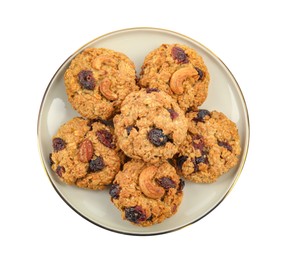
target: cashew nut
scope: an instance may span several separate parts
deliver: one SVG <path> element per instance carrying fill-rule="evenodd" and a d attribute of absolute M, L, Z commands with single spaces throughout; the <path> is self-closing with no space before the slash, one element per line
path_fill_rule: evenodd
<path fill-rule="evenodd" d="M 192 78 L 195 80 L 199 79 L 198 78 L 198 73 L 194 68 L 193 66 L 189 67 L 184 67 L 176 71 L 172 76 L 170 82 L 170 87 L 171 89 L 174 93 L 179 95 L 183 93 L 184 91 L 183 82 L 188 78 Z"/>
<path fill-rule="evenodd" d="M 112 67 L 115 67 L 117 63 L 115 59 L 110 57 L 110 56 L 105 55 L 101 55 L 94 59 L 94 60 L 92 64 L 92 67 L 95 69 L 100 70 L 103 64 L 108 65 Z"/>
<path fill-rule="evenodd" d="M 160 198 L 164 195 L 165 191 L 163 188 L 154 183 L 153 179 L 158 169 L 157 167 L 153 166 L 149 166 L 142 171 L 139 177 L 139 185 L 141 189 L 141 190 L 147 197 L 155 199 L 159 199 Z"/>
<path fill-rule="evenodd" d="M 107 99 L 113 101 L 118 99 L 118 98 L 117 94 L 113 93 L 110 88 L 112 83 L 110 79 L 106 78 L 104 78 L 101 82 L 99 86 L 99 89 L 102 95 Z"/>

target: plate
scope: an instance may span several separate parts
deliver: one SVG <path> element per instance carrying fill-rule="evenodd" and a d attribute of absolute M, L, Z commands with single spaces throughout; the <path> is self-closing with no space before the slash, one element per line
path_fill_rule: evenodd
<path fill-rule="evenodd" d="M 56 72 L 50 82 L 44 94 L 39 112 L 37 129 L 39 149 L 45 171 L 55 190 L 66 203 L 77 213 L 92 223 L 109 230 L 125 234 L 140 235 L 149 235 L 160 234 L 176 230 L 194 223 L 204 217 L 220 204 L 235 184 L 240 175 L 245 162 L 249 143 L 249 121 L 247 107 L 241 90 L 233 75 L 221 60 L 208 49 L 196 41 L 184 35 L 172 31 L 155 28 L 130 28 L 109 33 L 93 40 L 82 47 L 69 57 Z M 136 65 L 137 74 L 139 74 L 142 63 L 147 53 L 161 45 L 163 43 L 178 43 L 187 45 L 193 48 L 202 56 L 211 76 L 208 97 L 202 107 L 211 110 L 221 111 L 237 124 L 240 136 L 242 152 L 239 159 L 239 163 L 228 173 L 223 175 L 214 184 L 198 184 L 186 182 L 184 190 L 184 197 L 178 211 L 175 215 L 161 223 L 148 227 L 138 227 L 127 221 L 121 219 L 120 213 L 110 200 L 108 190 L 96 191 L 82 189 L 64 184 L 58 178 L 50 169 L 49 155 L 52 150 L 52 137 L 58 130 L 59 126 L 78 114 L 73 110 L 67 99 L 63 78 L 65 71 L 74 57 L 84 49 L 88 47 L 102 47 L 125 53 Z"/>

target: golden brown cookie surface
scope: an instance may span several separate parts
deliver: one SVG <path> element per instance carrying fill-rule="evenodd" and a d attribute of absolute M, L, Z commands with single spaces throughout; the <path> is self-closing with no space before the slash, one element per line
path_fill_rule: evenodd
<path fill-rule="evenodd" d="M 185 111 L 190 107 L 192 108 L 196 108 L 204 102 L 208 93 L 208 87 L 210 78 L 208 70 L 201 56 L 194 50 L 184 45 L 178 44 L 162 44 L 160 47 L 150 52 L 146 57 L 142 66 L 142 70 L 140 76 L 139 84 L 143 87 L 158 88 L 164 91 L 173 97 L 178 103 L 181 108 Z"/>
<path fill-rule="evenodd" d="M 175 214 L 182 200 L 183 194 L 182 190 L 184 185 L 184 183 L 176 173 L 176 169 L 167 162 L 158 164 L 149 164 L 139 160 L 132 160 L 124 165 L 123 170 L 118 173 L 110 189 L 111 200 L 114 204 L 121 212 L 122 218 L 127 220 L 134 224 L 141 226 L 148 226 L 159 223 Z"/>
<path fill-rule="evenodd" d="M 226 117 L 223 113 L 215 111 L 210 112 L 204 109 L 190 112 L 186 114 L 189 123 L 188 132 L 186 139 L 180 147 L 176 159 L 177 168 L 180 175 L 188 180 L 199 183 L 211 183 L 217 180 L 220 176 L 228 171 L 237 164 L 239 155 L 241 150 L 240 145 L 240 140 L 236 124 Z"/>
<path fill-rule="evenodd" d="M 74 58 L 69 67 L 65 73 L 64 78 L 68 99 L 72 106 L 76 110 L 84 117 L 92 119 L 99 117 L 106 119 L 110 117 L 116 110 L 119 110 L 122 100 L 131 92 L 137 89 L 134 63 L 124 54 L 105 48 L 88 48 Z"/>
<path fill-rule="evenodd" d="M 172 157 L 177 151 L 180 144 L 182 143 L 186 136 L 187 126 L 187 121 L 185 118 L 184 113 L 170 96 L 164 92 L 157 89 L 142 89 L 142 90 L 129 94 L 123 102 L 121 108 L 121 114 L 115 116 L 114 119 L 115 133 L 118 139 L 119 146 L 127 156 L 136 159 L 141 159 L 148 162 L 155 163 L 161 160 L 165 160 Z"/>
<path fill-rule="evenodd" d="M 64 182 L 68 184 L 75 185 L 79 187 L 97 190 L 103 189 L 112 182 L 120 167 L 120 160 L 117 154 L 115 141 L 110 129 L 106 126 L 98 122 L 90 123 L 90 121 L 82 118 L 77 117 L 70 120 L 60 127 L 53 139 L 53 151 L 51 155 L 51 168 L 60 178 Z"/>

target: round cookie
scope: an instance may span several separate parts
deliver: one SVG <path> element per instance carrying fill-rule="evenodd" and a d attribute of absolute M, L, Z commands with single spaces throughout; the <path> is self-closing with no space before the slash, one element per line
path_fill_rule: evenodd
<path fill-rule="evenodd" d="M 111 184 L 115 176 L 120 169 L 120 159 L 117 154 L 114 136 L 109 128 L 100 122 L 95 122 L 93 123 L 88 120 L 77 117 L 70 120 L 60 127 L 58 131 L 52 140 L 53 151 L 50 156 L 51 166 L 52 170 L 58 175 L 63 182 L 80 187 L 96 190 L 104 189 L 107 185 Z"/>
<path fill-rule="evenodd" d="M 178 103 L 181 108 L 185 111 L 189 108 L 196 108 L 202 104 L 207 97 L 210 78 L 208 70 L 201 56 L 194 50 L 184 45 L 178 44 L 162 44 L 160 47 L 150 52 L 146 57 L 142 66 L 139 81 L 139 85 L 143 87 L 157 88 L 163 90 L 174 98 Z"/>
<path fill-rule="evenodd" d="M 170 96 L 164 92 L 157 89 L 142 89 L 142 90 L 129 94 L 123 102 L 121 108 L 121 114 L 116 115 L 114 118 L 115 133 L 117 137 L 119 146 L 129 158 L 141 159 L 147 162 L 155 163 L 172 157 L 178 150 L 179 145 L 183 142 L 186 136 L 187 128 L 187 122 L 185 118 L 184 113 Z"/>
<path fill-rule="evenodd" d="M 136 85 L 136 76 L 134 63 L 124 54 L 105 48 L 87 48 L 73 59 L 69 67 L 65 73 L 64 78 L 68 99 L 74 109 L 84 117 L 92 119 L 99 117 L 106 119 L 110 117 L 115 112 L 119 110 L 122 100 L 131 92 L 138 89 Z"/>
<path fill-rule="evenodd" d="M 146 163 L 140 160 L 131 160 L 124 165 L 123 170 L 117 174 L 109 192 L 111 196 L 111 200 L 114 204 L 121 212 L 122 218 L 127 220 L 136 225 L 143 226 L 148 226 L 159 223 L 175 214 L 182 200 L 184 183 L 177 174 L 175 168 L 167 162 L 156 164 L 155 165 Z"/>
<path fill-rule="evenodd" d="M 186 114 L 189 123 L 188 132 L 186 139 L 180 147 L 179 152 L 176 156 L 176 166 L 180 175 L 190 181 L 198 183 L 211 183 L 216 181 L 218 177 L 227 172 L 238 163 L 238 156 L 241 151 L 239 134 L 236 124 L 226 117 L 223 113 L 215 111 L 210 112 L 204 109 L 201 109 L 197 111 L 192 111 Z"/>

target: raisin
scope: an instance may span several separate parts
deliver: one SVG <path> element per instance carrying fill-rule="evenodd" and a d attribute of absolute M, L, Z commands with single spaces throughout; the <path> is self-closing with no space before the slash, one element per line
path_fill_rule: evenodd
<path fill-rule="evenodd" d="M 52 142 L 52 145 L 55 152 L 57 152 L 64 149 L 66 146 L 66 144 L 64 140 L 58 137 L 59 138 L 54 138 Z"/>
<path fill-rule="evenodd" d="M 191 160 L 191 161 L 193 164 L 194 168 L 194 172 L 200 171 L 199 170 L 199 164 L 201 163 L 205 164 L 209 164 L 208 158 L 207 156 L 207 152 L 205 152 L 203 151 L 201 156 L 199 157 L 194 157 L 196 158 Z"/>
<path fill-rule="evenodd" d="M 119 184 L 112 184 L 110 188 L 109 193 L 111 197 L 111 199 L 117 199 L 119 198 L 120 188 Z"/>
<path fill-rule="evenodd" d="M 105 166 L 102 156 L 101 158 L 100 156 L 98 157 L 94 160 L 90 160 L 89 165 L 89 172 L 94 172 L 102 170 Z"/>
<path fill-rule="evenodd" d="M 113 135 L 108 131 L 104 129 L 100 130 L 99 129 L 96 133 L 97 136 L 99 141 L 104 145 L 109 148 L 113 149 L 115 148 L 115 144 L 113 142 Z"/>
<path fill-rule="evenodd" d="M 94 79 L 92 71 L 86 70 L 82 70 L 78 75 L 79 82 L 82 88 L 85 89 L 90 90 L 94 90 L 95 86 L 95 79 Z"/>
<path fill-rule="evenodd" d="M 208 164 L 209 162 L 207 157 L 204 153 L 202 156 L 198 157 L 195 158 L 196 165 L 197 164 L 204 163 L 204 164 Z"/>
<path fill-rule="evenodd" d="M 170 116 L 172 120 L 176 119 L 179 115 L 175 110 L 171 109 L 167 109 L 170 114 Z"/>
<path fill-rule="evenodd" d="M 182 170 L 182 167 L 184 163 L 188 158 L 188 156 L 180 156 L 176 158 L 177 169 L 178 168 L 180 170 Z"/>
<path fill-rule="evenodd" d="M 172 48 L 171 54 L 173 59 L 177 61 L 177 62 L 182 64 L 190 62 L 189 61 L 188 57 L 182 48 L 176 46 Z"/>
<path fill-rule="evenodd" d="M 198 73 L 199 77 L 199 80 L 202 80 L 204 75 L 203 71 L 197 67 L 195 67 L 195 69 Z"/>
<path fill-rule="evenodd" d="M 157 128 L 152 128 L 148 133 L 148 138 L 151 143 L 157 147 L 165 145 L 168 140 L 168 137 L 165 135 L 164 134 L 162 130 Z"/>
<path fill-rule="evenodd" d="M 146 220 L 146 215 L 141 206 L 134 206 L 136 207 L 131 207 L 125 208 L 125 215 L 126 219 L 132 222 L 137 223 L 141 222 Z"/>
<path fill-rule="evenodd" d="M 159 92 L 160 92 L 160 90 L 156 88 L 147 88 L 146 91 L 146 93 Z"/>
<path fill-rule="evenodd" d="M 175 188 L 176 187 L 176 183 L 171 179 L 167 177 L 162 177 L 158 179 L 156 179 L 156 182 L 162 187 L 167 190 L 171 188 Z"/>
<path fill-rule="evenodd" d="M 218 139 L 218 145 L 225 148 L 231 152 L 232 152 L 232 146 L 226 142 L 224 141 L 219 141 Z"/>
<path fill-rule="evenodd" d="M 210 116 L 210 112 L 208 110 L 204 109 L 200 109 L 197 114 L 197 118 L 196 116 L 193 120 L 196 122 L 203 122 L 204 124 L 205 120 L 204 122 L 204 117 L 208 115 L 209 116 Z"/>
<path fill-rule="evenodd" d="M 56 171 L 55 171 L 58 176 L 61 177 L 62 177 L 63 173 L 65 173 L 65 168 L 64 167 L 59 165 L 58 167 L 57 165 Z"/>

